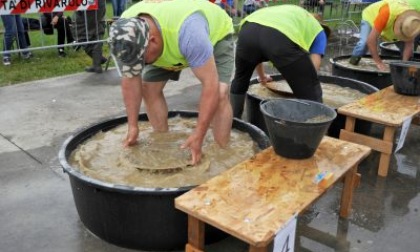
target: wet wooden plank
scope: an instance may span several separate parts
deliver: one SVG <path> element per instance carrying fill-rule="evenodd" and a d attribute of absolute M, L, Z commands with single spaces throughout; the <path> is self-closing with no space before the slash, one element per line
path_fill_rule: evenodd
<path fill-rule="evenodd" d="M 275 154 L 271 147 L 259 153 L 251 159 L 239 164 L 175 199 L 175 207 L 194 217 L 212 225 L 248 243 L 253 247 L 266 247 L 272 240 L 279 229 L 296 213 L 300 213 L 324 193 L 328 187 L 320 187 L 313 182 L 315 175 L 321 171 L 329 171 L 334 174 L 329 186 L 339 180 L 370 153 L 371 148 L 329 137 L 324 137 L 314 156 L 308 159 L 300 160 L 287 159 Z"/>
<path fill-rule="evenodd" d="M 393 126 L 396 127 L 401 126 L 405 119 L 412 117 L 420 112 L 420 97 L 416 96 L 406 96 L 395 93 L 393 86 L 390 86 L 354 102 L 343 106 L 338 109 L 338 113 L 354 117 L 389 126 Z"/>

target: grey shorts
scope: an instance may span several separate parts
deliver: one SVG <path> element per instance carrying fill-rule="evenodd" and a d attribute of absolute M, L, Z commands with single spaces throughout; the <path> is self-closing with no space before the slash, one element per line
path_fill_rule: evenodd
<path fill-rule="evenodd" d="M 234 66 L 234 41 L 232 35 L 228 35 L 214 46 L 214 55 L 216 63 L 216 66 L 219 77 L 219 81 L 224 83 L 229 84 L 231 80 Z M 180 74 L 181 71 L 172 71 L 161 68 L 151 65 L 146 65 L 143 70 L 142 77 L 144 81 L 151 82 L 156 82 L 172 80 L 176 81 L 179 80 Z"/>

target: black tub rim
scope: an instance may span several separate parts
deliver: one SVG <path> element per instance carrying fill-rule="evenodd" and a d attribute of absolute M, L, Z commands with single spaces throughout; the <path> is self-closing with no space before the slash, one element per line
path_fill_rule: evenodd
<path fill-rule="evenodd" d="M 328 124 L 329 124 L 337 117 L 337 113 L 334 108 L 331 107 L 322 103 L 308 100 L 305 100 L 293 98 L 289 99 L 290 98 L 280 98 L 276 99 L 266 99 L 261 101 L 260 104 L 260 109 L 263 114 L 268 117 L 274 120 L 276 119 L 282 121 L 287 121 L 286 124 L 293 126 L 307 126 L 309 127 L 314 126 L 314 127 L 323 125 Z M 266 111 L 262 109 L 262 106 L 267 103 L 280 101 L 282 100 L 286 102 L 299 102 L 303 103 L 306 102 L 310 104 L 313 104 L 317 106 L 323 107 L 331 112 L 333 116 L 327 120 L 326 121 L 316 122 L 307 123 L 288 120 L 286 120 L 282 118 L 276 118 L 270 114 Z"/>
<path fill-rule="evenodd" d="M 372 75 L 382 76 L 386 75 L 390 75 L 390 72 L 368 71 L 370 70 L 360 69 L 354 69 L 345 67 L 338 64 L 337 65 L 337 60 L 345 59 L 349 59 L 352 55 L 339 55 L 341 56 L 334 57 L 329 59 L 329 62 L 335 67 L 340 69 L 351 70 L 357 72 L 361 72 Z M 399 58 L 394 56 L 390 56 L 380 55 L 381 59 L 392 60 L 398 61 L 400 59 Z M 372 58 L 371 55 L 364 55 L 363 58 Z"/>
<path fill-rule="evenodd" d="M 341 80 L 346 81 L 349 83 L 357 83 L 361 85 L 361 86 L 365 86 L 369 89 L 372 89 L 368 91 L 370 92 L 374 90 L 378 91 L 380 90 L 376 87 L 366 82 L 361 81 L 356 79 L 334 75 L 325 75 L 319 74 L 318 77 L 321 83 L 322 82 L 331 82 L 332 84 L 336 84 L 337 80 Z M 270 75 L 273 80 L 273 81 L 277 81 L 284 80 L 284 77 L 279 73 L 280 74 Z M 263 100 L 268 98 L 266 98 L 260 97 L 251 93 L 247 92 L 246 96 L 250 96 L 253 98 Z M 250 85 L 258 84 L 259 83 L 256 77 L 250 80 Z M 287 98 L 282 97 L 280 98 L 289 99 L 297 99 L 292 96 Z M 269 98 L 267 99 L 271 99 L 273 98 Z M 367 90 L 362 90 L 365 91 Z"/>
<path fill-rule="evenodd" d="M 385 47 L 388 45 L 395 44 L 399 41 L 394 41 L 392 42 L 381 42 L 379 45 L 380 49 L 383 50 L 388 51 L 394 53 L 398 53 L 398 54 L 400 53 L 399 50 Z M 413 52 L 413 57 L 420 57 L 420 52 L 416 51 Z"/>
<path fill-rule="evenodd" d="M 110 125 L 104 129 L 108 130 L 116 127 L 127 121 L 127 116 L 120 116 L 118 117 L 111 117 L 81 128 L 72 133 L 62 144 L 58 153 L 59 162 L 62 167 L 64 173 L 66 173 L 92 186 L 108 191 L 130 194 L 139 194 L 139 195 L 152 193 L 158 195 L 167 195 L 171 193 L 177 194 L 181 192 L 187 192 L 198 185 L 194 185 L 181 187 L 166 187 L 168 188 L 158 187 L 153 188 L 145 187 L 138 187 L 115 184 L 96 179 L 85 175 L 79 170 L 68 163 L 67 159 L 74 149 L 68 151 L 68 149 L 73 143 L 77 142 L 77 145 L 82 143 L 87 139 L 101 130 L 105 128 L 99 127 L 111 123 L 116 123 Z M 269 147 L 271 144 L 269 139 L 265 132 L 250 123 L 234 118 L 233 119 L 232 129 L 235 126 L 251 128 L 255 134 L 262 136 L 261 143 L 256 141 L 262 150 Z M 197 116 L 198 112 L 189 110 L 172 110 L 168 112 L 168 118 L 178 116 L 176 115 L 181 115 L 185 117 L 192 117 Z M 146 113 L 139 113 L 139 121 L 147 117 Z M 81 137 L 81 133 L 87 133 L 90 129 L 92 132 L 85 137 Z"/>

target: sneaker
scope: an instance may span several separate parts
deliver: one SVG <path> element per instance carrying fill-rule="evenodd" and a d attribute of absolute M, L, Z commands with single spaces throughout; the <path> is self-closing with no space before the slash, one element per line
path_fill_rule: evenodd
<path fill-rule="evenodd" d="M 73 47 L 73 50 L 77 52 L 78 51 L 82 48 L 82 45 L 77 44 L 78 42 L 79 41 L 74 41 L 70 44 L 73 44 L 72 49 Z"/>
<path fill-rule="evenodd" d="M 59 49 L 58 52 L 59 57 L 66 57 L 66 53 L 65 53 L 64 49 Z"/>
<path fill-rule="evenodd" d="M 23 59 L 28 59 L 32 57 L 34 55 L 30 52 L 28 52 L 23 54 L 22 55 Z"/>
<path fill-rule="evenodd" d="M 11 59 L 9 57 L 5 57 L 4 59 L 3 57 L 3 65 L 7 66 L 10 65 L 11 65 Z"/>
<path fill-rule="evenodd" d="M 89 66 L 91 67 L 86 67 L 85 70 L 86 72 L 97 73 L 98 73 L 98 74 L 103 72 L 103 70 L 101 66 L 96 67 L 94 66 Z"/>

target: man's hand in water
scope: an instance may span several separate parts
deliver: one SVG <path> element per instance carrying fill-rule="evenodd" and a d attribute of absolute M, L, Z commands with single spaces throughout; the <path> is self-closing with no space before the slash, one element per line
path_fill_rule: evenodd
<path fill-rule="evenodd" d="M 376 64 L 377 68 L 381 71 L 389 71 L 389 67 L 382 62 L 380 62 Z"/>
<path fill-rule="evenodd" d="M 191 152 L 192 162 L 191 160 L 191 165 L 195 165 L 199 163 L 201 161 L 202 153 L 202 146 L 203 140 L 199 138 L 196 134 L 192 133 L 194 134 L 190 135 L 184 144 L 182 144 L 181 148 L 184 149 L 189 149 Z"/>
<path fill-rule="evenodd" d="M 126 147 L 134 145 L 137 143 L 137 139 L 139 134 L 139 130 L 138 127 L 129 127 L 128 130 L 126 138 L 123 143 L 123 146 Z"/>
<path fill-rule="evenodd" d="M 271 76 L 267 74 L 263 74 L 265 75 L 261 78 L 259 77 L 258 76 L 257 81 L 264 85 L 265 84 L 268 82 L 271 82 L 273 80 Z"/>

